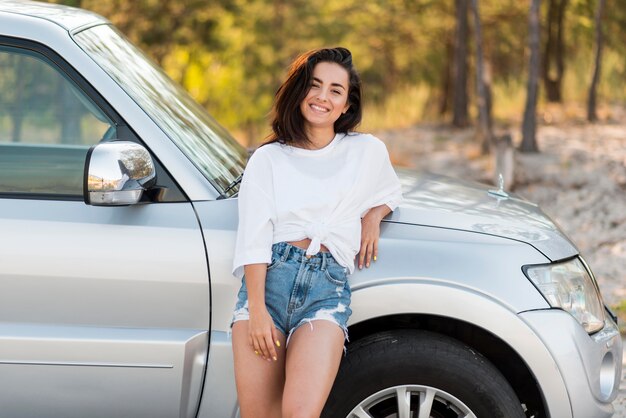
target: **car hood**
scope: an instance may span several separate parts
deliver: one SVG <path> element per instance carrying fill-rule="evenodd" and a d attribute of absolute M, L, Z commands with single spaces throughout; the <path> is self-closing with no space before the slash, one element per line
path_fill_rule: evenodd
<path fill-rule="evenodd" d="M 552 261 L 566 258 L 578 254 L 576 247 L 552 220 L 536 205 L 512 193 L 508 198 L 498 197 L 487 192 L 496 188 L 481 184 L 430 173 L 396 169 L 402 185 L 404 201 L 387 219 L 394 222 L 430 226 L 469 231 L 503 237 L 529 243 Z"/>

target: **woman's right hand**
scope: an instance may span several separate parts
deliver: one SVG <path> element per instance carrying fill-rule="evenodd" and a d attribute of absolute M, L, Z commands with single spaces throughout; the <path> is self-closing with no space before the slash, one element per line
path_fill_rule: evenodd
<path fill-rule="evenodd" d="M 279 343 L 277 336 L 277 331 L 273 321 L 266 307 L 264 306 L 255 309 L 251 308 L 249 310 L 250 315 L 249 322 L 249 342 L 255 352 L 265 360 L 271 361 L 271 359 L 277 362 L 277 356 L 276 347 Z"/>
<path fill-rule="evenodd" d="M 267 264 L 261 263 L 244 265 L 246 285 L 248 293 L 249 329 L 249 342 L 256 354 L 261 356 L 267 360 L 277 360 L 276 346 L 278 346 L 277 331 L 273 321 L 265 305 L 265 283 L 267 271 Z"/>

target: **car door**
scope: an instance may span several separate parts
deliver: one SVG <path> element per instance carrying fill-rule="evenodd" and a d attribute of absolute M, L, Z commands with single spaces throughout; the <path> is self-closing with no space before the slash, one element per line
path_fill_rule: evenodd
<path fill-rule="evenodd" d="M 206 252 L 194 208 L 155 157 L 159 190 L 146 204 L 118 207 L 93 207 L 82 202 L 84 161 L 90 146 L 100 141 L 119 139 L 141 142 L 118 114 L 60 57 L 40 44 L 0 36 L 0 405 L 2 417 L 195 417 L 208 353 L 209 289 Z"/>

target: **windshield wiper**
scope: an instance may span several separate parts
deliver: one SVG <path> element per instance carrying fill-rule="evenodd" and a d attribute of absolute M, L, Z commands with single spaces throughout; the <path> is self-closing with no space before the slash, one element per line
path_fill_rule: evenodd
<path fill-rule="evenodd" d="M 217 200 L 223 199 L 228 197 L 227 195 L 230 190 L 231 190 L 239 184 L 241 183 L 243 177 L 243 173 L 242 173 L 232 182 L 229 185 L 220 196 L 218 196 Z"/>

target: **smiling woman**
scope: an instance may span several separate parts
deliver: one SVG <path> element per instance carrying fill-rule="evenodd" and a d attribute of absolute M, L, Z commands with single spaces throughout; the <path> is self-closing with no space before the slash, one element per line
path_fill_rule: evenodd
<path fill-rule="evenodd" d="M 370 260 L 376 260 L 381 220 L 399 204 L 402 198 L 398 179 L 392 167 L 384 144 L 374 136 L 352 132 L 361 119 L 361 86 L 349 51 L 343 47 L 310 51 L 296 59 L 285 82 L 278 91 L 274 108 L 273 133 L 268 142 L 253 154 L 246 168 L 239 194 L 239 225 L 232 274 L 243 280 L 233 316 L 233 346 L 237 387 L 242 417 L 262 416 L 319 416 L 334 381 L 340 363 L 344 338 L 348 337 L 347 322 L 351 314 L 351 291 L 347 278 L 355 269 L 355 256 L 359 252 L 358 267 L 370 267 Z M 259 380 L 264 382 L 263 388 L 258 387 Z"/>
<path fill-rule="evenodd" d="M 293 62 L 286 80 L 276 93 L 272 123 L 272 133 L 269 138 L 269 142 L 288 143 L 303 148 L 319 148 L 329 142 L 329 136 L 316 146 L 311 143 L 316 128 L 333 128 L 333 132 L 349 132 L 361 123 L 362 113 L 361 97 L 362 93 L 361 80 L 353 65 L 351 52 L 343 47 L 310 52 L 302 55 Z M 312 130 L 306 133 L 306 129 Z"/>
<path fill-rule="evenodd" d="M 348 111 L 350 104 L 347 99 L 349 81 L 347 72 L 338 64 L 326 62 L 321 62 L 315 66 L 313 73 L 313 80 L 307 95 L 300 105 L 300 110 L 307 123 L 306 126 L 311 132 L 317 129 L 326 129 L 330 126 L 334 126 L 335 121 Z"/>

